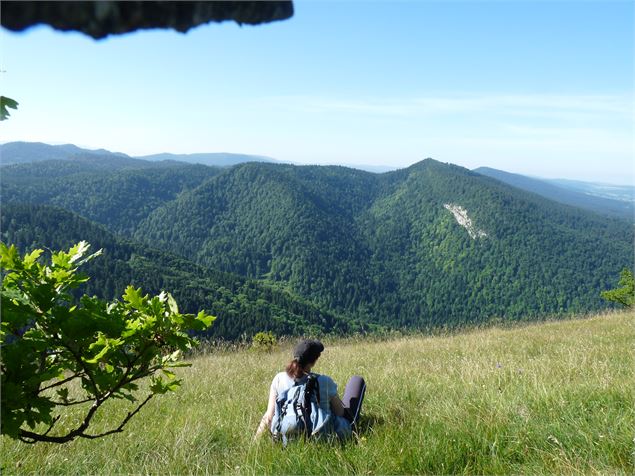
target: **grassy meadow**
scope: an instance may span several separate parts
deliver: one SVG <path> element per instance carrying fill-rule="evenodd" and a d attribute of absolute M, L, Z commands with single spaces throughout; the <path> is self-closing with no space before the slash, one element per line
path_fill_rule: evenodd
<path fill-rule="evenodd" d="M 270 380 L 288 360 L 290 345 L 267 354 L 248 351 L 214 353 L 192 359 L 192 367 L 177 370 L 184 384 L 176 393 L 155 397 L 128 425 L 123 433 L 92 441 L 82 440 L 63 445 L 44 444 L 28 445 L 3 437 L 1 452 L 2 474 L 364 474 L 625 474 L 633 474 L 633 438 L 635 430 L 633 345 L 634 341 L 633 313 L 619 312 L 584 319 L 526 325 L 508 329 L 489 328 L 446 337 L 413 336 L 383 341 L 346 340 L 330 342 L 314 370 L 332 376 L 342 389 L 351 373 L 365 376 L 368 388 L 359 435 L 345 444 L 293 442 L 286 450 L 265 438 L 255 443 L 251 438 L 265 409 Z M 130 402 L 117 401 L 108 406 L 96 422 L 94 433 L 126 415 Z"/>

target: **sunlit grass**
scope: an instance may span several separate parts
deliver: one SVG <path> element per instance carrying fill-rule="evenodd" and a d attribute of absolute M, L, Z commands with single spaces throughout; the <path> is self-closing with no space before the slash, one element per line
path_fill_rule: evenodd
<path fill-rule="evenodd" d="M 29 445 L 2 438 L 2 473 L 95 474 L 275 473 L 286 474 L 410 474 L 414 473 L 455 474 L 633 473 L 633 433 L 635 429 L 633 347 L 633 314 L 623 312 L 586 319 L 531 325 L 510 329 L 485 329 L 447 337 L 407 337 L 380 342 L 346 340 L 329 344 L 315 370 L 330 375 L 343 387 L 350 374 L 361 374 L 367 379 L 368 391 L 360 435 L 346 445 L 293 443 L 285 450 L 265 439 L 255 444 L 251 437 L 264 410 L 270 379 L 287 362 L 289 346 L 269 354 L 243 351 L 194 358 L 192 367 L 178 370 L 185 383 L 178 392 L 154 399 L 129 424 L 124 433 L 92 441 L 81 440 L 64 445 L 41 444 Z M 114 402 L 96 423 L 96 432 L 126 414 L 128 402 Z"/>

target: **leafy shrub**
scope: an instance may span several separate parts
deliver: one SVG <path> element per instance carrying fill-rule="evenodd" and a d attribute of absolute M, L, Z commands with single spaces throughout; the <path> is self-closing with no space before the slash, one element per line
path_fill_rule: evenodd
<path fill-rule="evenodd" d="M 252 339 L 252 349 L 259 351 L 264 351 L 269 352 L 274 350 L 277 344 L 277 339 L 275 335 L 270 331 L 262 332 L 262 331 L 255 334 Z"/>
<path fill-rule="evenodd" d="M 610 290 L 604 291 L 600 294 L 606 300 L 617 303 L 625 307 L 633 307 L 635 304 L 635 279 L 631 270 L 626 268 L 622 270 L 618 284 L 620 287 Z"/>
<path fill-rule="evenodd" d="M 40 441 L 59 443 L 70 441 L 78 437 L 95 438 L 122 431 L 124 426 L 153 396 L 175 390 L 181 382 L 169 368 L 188 365 L 180 361 L 180 352 L 190 348 L 196 343 L 186 332 L 209 328 L 215 318 L 202 311 L 196 315 L 180 313 L 173 297 L 165 292 L 153 297 L 142 294 L 141 290 L 128 285 L 121 301 L 106 302 L 94 297 L 83 296 L 77 304 L 69 291 L 89 279 L 76 271 L 78 267 L 99 255 L 101 251 L 86 255 L 90 245 L 82 241 L 67 251 L 52 252 L 50 263 L 40 263 L 43 250 L 39 249 L 20 257 L 15 246 L 8 247 L 0 242 L 0 263 L 4 278 L 2 282 L 0 342 L 1 346 L 1 407 L 2 433 L 29 443 Z M 111 429 L 100 434 L 86 432 L 96 413 L 108 399 L 123 398 L 138 403 L 138 381 L 147 377 L 151 379 L 148 393 L 124 419 Z M 65 408 L 83 405 L 83 419 L 77 427 L 63 430 L 61 434 L 50 434 Z M 81 396 L 72 390 L 81 386 Z M 41 423 L 49 426 L 42 431 L 34 431 L 42 428 Z"/>

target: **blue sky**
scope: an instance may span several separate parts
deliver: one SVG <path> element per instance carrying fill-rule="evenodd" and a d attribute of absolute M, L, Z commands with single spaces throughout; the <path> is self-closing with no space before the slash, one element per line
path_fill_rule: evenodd
<path fill-rule="evenodd" d="M 1 125 L 1 142 L 20 140 L 75 144 L 141 155 L 153 153 L 234 152 L 264 155 L 298 163 L 379 165 L 403 167 L 428 157 L 469 167 L 488 166 L 531 175 L 632 184 L 634 175 L 633 108 L 634 2 L 510 2 L 442 2 L 414 1 L 372 2 L 296 1 L 293 19 L 254 27 L 226 23 L 202 26 L 184 35 L 173 31 L 148 31 L 96 41 L 79 34 L 55 32 L 43 26 L 18 34 L 1 30 L 2 94 L 18 99 L 21 108 Z"/>

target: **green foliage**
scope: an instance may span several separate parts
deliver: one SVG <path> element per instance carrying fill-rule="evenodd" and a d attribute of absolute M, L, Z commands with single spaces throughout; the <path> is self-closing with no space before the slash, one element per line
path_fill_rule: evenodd
<path fill-rule="evenodd" d="M 170 289 L 183 311 L 192 313 L 204 308 L 217 317 L 213 327 L 198 334 L 213 339 L 237 340 L 244 335 L 250 337 L 260 331 L 271 331 L 277 335 L 292 335 L 354 332 L 357 328 L 348 320 L 302 299 L 292 293 L 274 286 L 200 266 L 182 258 L 144 245 L 123 240 L 101 226 L 67 211 L 44 205 L 3 204 L 0 210 L 0 240 L 14 243 L 22 253 L 41 247 L 56 249 L 65 248 L 83 238 L 104 251 L 101 258 L 87 263 L 85 269 L 92 279 L 82 285 L 82 292 L 109 300 L 119 297 L 128 284 L 143 287 L 148 293 L 158 293 L 164 289 Z"/>
<path fill-rule="evenodd" d="M 609 301 L 617 303 L 625 307 L 633 307 L 635 304 L 635 281 L 633 273 L 630 269 L 626 268 L 621 271 L 619 283 L 617 284 L 621 287 L 615 289 L 604 291 L 600 294 L 603 298 Z"/>
<path fill-rule="evenodd" d="M 180 352 L 190 349 L 195 342 L 187 332 L 207 330 L 215 318 L 202 311 L 197 314 L 181 314 L 173 297 L 167 292 L 151 297 L 132 286 L 127 287 L 122 301 L 107 302 L 94 297 L 82 296 L 78 303 L 70 292 L 87 281 L 89 277 L 78 272 L 78 268 L 101 254 L 101 250 L 88 255 L 89 244 L 81 241 L 67 251 L 52 252 L 50 262 L 42 262 L 43 249 L 36 249 L 21 257 L 16 247 L 0 243 L 0 263 L 3 271 L 0 340 L 2 346 L 1 363 L 1 409 L 2 433 L 26 442 L 41 441 L 63 443 L 79 437 L 94 438 L 122 431 L 125 424 L 155 395 L 175 390 L 181 383 L 169 369 L 183 365 L 179 360 Z M 99 434 L 86 433 L 95 414 L 106 401 L 119 398 L 138 403 L 138 382 L 148 376 L 151 380 L 150 392 L 118 425 Z M 61 409 L 81 405 L 84 411 L 82 422 L 75 427 L 54 435 L 50 433 L 62 415 Z"/>
<path fill-rule="evenodd" d="M 277 339 L 275 335 L 270 331 L 264 332 L 262 331 L 255 334 L 252 339 L 252 349 L 259 351 L 271 352 L 277 345 Z"/>
<path fill-rule="evenodd" d="M 19 104 L 18 102 L 10 98 L 4 96 L 0 96 L 0 122 L 8 119 L 10 115 L 8 108 L 16 110 Z"/>
<path fill-rule="evenodd" d="M 113 232 L 131 236 L 139 224 L 155 209 L 173 200 L 183 191 L 192 189 L 207 179 L 217 174 L 219 169 L 200 165 L 172 163 L 162 164 L 144 162 L 135 159 L 104 156 L 79 156 L 72 160 L 56 160 L 5 166 L 0 177 L 4 203 L 43 203 L 60 206 L 106 226 Z"/>
<path fill-rule="evenodd" d="M 606 307 L 599 295 L 616 271 L 632 260 L 633 227 L 623 220 L 606 218 L 538 197 L 458 167 L 427 160 L 406 169 L 384 174 L 374 174 L 338 167 L 302 167 L 274 164 L 246 164 L 229 169 L 153 211 L 136 229 L 135 238 L 172 250 L 209 267 L 281 285 L 321 307 L 365 322 L 398 327 L 422 327 L 486 321 L 491 316 L 514 319 L 589 311 Z M 446 208 L 446 202 L 463 206 L 476 226 L 487 233 L 487 238 L 473 240 Z"/>
<path fill-rule="evenodd" d="M 213 337 L 235 338 L 270 330 L 277 335 L 350 330 L 353 322 L 362 323 L 364 332 L 376 325 L 396 328 L 448 326 L 482 322 L 495 315 L 506 321 L 597 310 L 608 307 L 599 292 L 609 287 L 616 272 L 632 261 L 633 226 L 623 220 L 608 218 L 550 201 L 456 166 L 425 160 L 408 168 L 380 175 L 341 167 L 321 167 L 250 163 L 211 173 L 180 166 L 168 169 L 70 171 L 81 166 L 45 163 L 2 169 L 3 211 L 8 202 L 52 204 L 70 210 L 146 245 L 126 243 L 116 265 L 92 273 L 103 290 L 92 291 L 110 297 L 124 283 L 133 282 L 148 289 L 172 289 L 185 310 L 200 306 L 220 316 L 212 331 Z M 27 250 L 47 245 L 52 237 L 84 239 L 79 228 L 72 236 L 40 210 L 14 224 L 4 225 L 5 239 L 19 244 Z M 446 202 L 464 207 L 477 228 L 487 232 L 486 238 L 472 239 L 445 207 Z M 158 252 L 149 257 L 148 248 L 159 248 L 184 258 L 174 270 L 175 257 Z"/>

